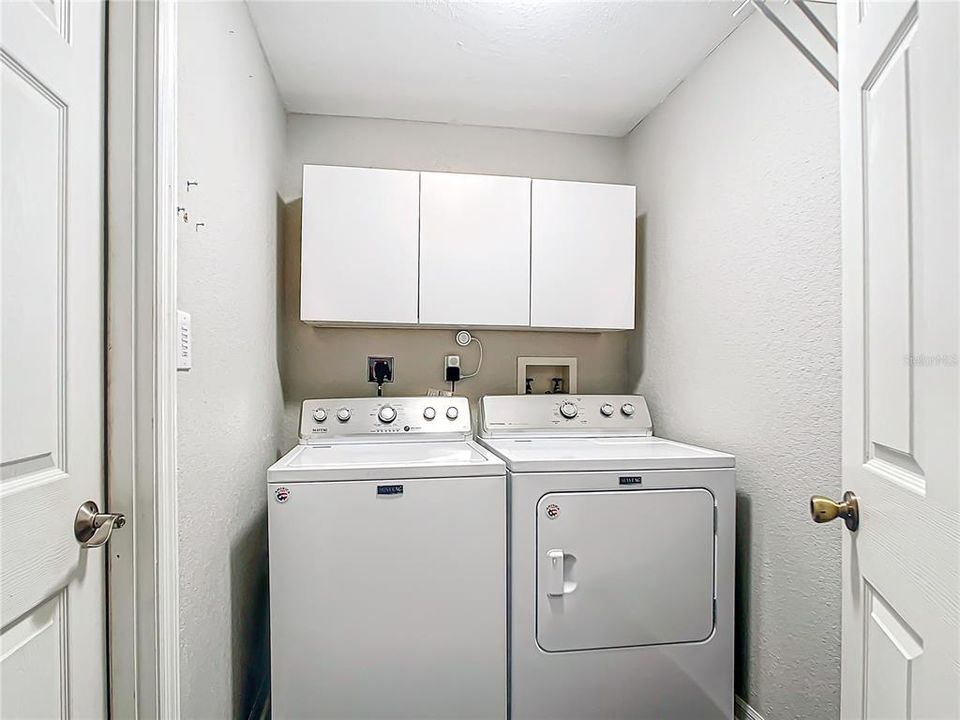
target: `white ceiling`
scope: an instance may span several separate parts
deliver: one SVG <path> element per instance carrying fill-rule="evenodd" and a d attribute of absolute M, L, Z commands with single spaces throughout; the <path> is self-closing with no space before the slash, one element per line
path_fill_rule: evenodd
<path fill-rule="evenodd" d="M 251 14 L 286 107 L 291 112 L 414 120 L 624 136 L 721 42 L 748 13 L 733 17 L 736 0 L 649 2 L 512 2 L 425 0 L 393 2 L 304 2 L 249 0 Z"/>

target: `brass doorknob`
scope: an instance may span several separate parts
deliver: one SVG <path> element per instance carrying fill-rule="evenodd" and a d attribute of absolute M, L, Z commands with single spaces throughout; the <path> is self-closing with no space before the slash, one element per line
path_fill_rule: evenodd
<path fill-rule="evenodd" d="M 857 496 L 851 491 L 846 491 L 843 496 L 843 501 L 838 503 L 828 498 L 820 496 L 812 496 L 810 500 L 810 510 L 813 521 L 817 523 L 823 523 L 831 521 L 838 517 L 842 517 L 849 531 L 857 531 L 859 523 L 859 505 Z"/>

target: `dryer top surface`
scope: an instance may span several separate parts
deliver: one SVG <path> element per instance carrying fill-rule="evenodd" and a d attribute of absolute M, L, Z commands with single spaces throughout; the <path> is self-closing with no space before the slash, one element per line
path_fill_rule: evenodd
<path fill-rule="evenodd" d="M 481 439 L 482 443 L 503 459 L 512 472 L 604 471 L 619 470 L 645 470 L 735 468 L 735 457 L 729 454 L 655 437 L 546 438 L 513 438 Z"/>

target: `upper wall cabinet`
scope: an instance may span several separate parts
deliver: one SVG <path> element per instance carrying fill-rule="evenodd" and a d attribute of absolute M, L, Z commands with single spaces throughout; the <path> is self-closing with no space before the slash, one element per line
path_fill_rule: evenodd
<path fill-rule="evenodd" d="M 466 326 L 584 330 L 618 330 L 634 328 L 635 264 L 635 188 L 629 186 L 478 175 L 317 166 L 304 166 L 301 272 L 301 320 L 314 324 Z"/>
<path fill-rule="evenodd" d="M 531 325 L 535 327 L 581 329 L 632 329 L 634 325 L 635 287 L 635 188 L 631 186 L 540 180 L 532 180 L 531 245 Z"/>
<path fill-rule="evenodd" d="M 310 323 L 416 324 L 418 320 L 418 220 L 419 172 L 320 166 L 305 166 L 303 180 L 301 268 L 301 319 Z"/>
<path fill-rule="evenodd" d="M 420 211 L 420 301 L 419 320 L 421 324 L 507 326 L 529 326 L 530 259 L 530 179 L 522 178 L 421 172 Z"/>

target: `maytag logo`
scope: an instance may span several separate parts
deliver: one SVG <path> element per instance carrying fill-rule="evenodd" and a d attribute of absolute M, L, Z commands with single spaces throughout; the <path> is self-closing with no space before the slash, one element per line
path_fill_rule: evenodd
<path fill-rule="evenodd" d="M 403 484 L 397 484 L 395 485 L 377 485 L 377 495 L 403 495 Z"/>
<path fill-rule="evenodd" d="M 621 476 L 619 479 L 619 485 L 638 485 L 642 484 L 642 476 Z"/>

